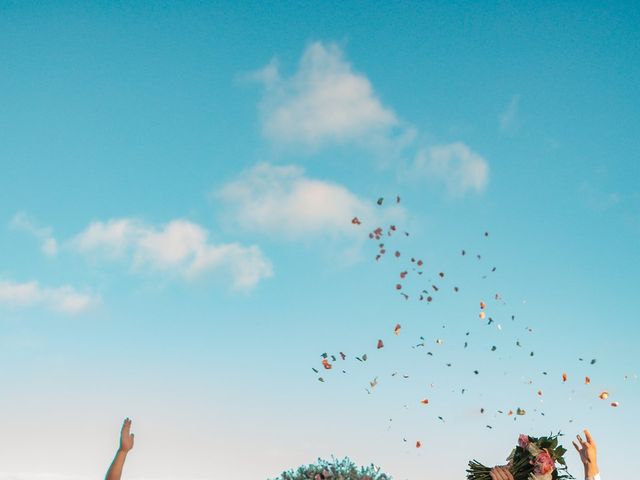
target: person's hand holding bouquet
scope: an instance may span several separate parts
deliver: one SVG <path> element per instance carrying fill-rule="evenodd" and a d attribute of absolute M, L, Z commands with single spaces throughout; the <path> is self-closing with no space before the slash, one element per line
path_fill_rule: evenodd
<path fill-rule="evenodd" d="M 492 480 L 514 480 L 513 476 L 507 467 L 503 467 L 495 466 L 490 472 L 490 476 Z"/>
<path fill-rule="evenodd" d="M 519 436 L 518 443 L 507 459 L 507 466 L 490 468 L 483 465 L 475 460 L 470 461 L 467 473 L 467 480 L 560 480 L 573 478 L 567 471 L 564 455 L 567 451 L 557 442 L 560 434 L 536 438 L 524 434 Z"/>

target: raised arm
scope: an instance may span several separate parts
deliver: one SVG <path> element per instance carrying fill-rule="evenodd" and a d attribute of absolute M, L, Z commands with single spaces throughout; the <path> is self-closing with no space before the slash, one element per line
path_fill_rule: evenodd
<path fill-rule="evenodd" d="M 573 441 L 573 444 L 579 454 L 584 467 L 585 475 L 586 480 L 600 480 L 599 469 L 597 464 L 596 445 L 588 429 L 584 429 L 585 440 L 583 440 L 581 436 L 577 435 L 577 441 Z"/>
<path fill-rule="evenodd" d="M 124 421 L 121 431 L 119 447 L 115 457 L 106 475 L 105 480 L 121 480 L 122 472 L 125 460 L 128 453 L 133 447 L 134 443 L 134 434 L 130 433 L 131 425 L 131 420 L 127 417 Z"/>

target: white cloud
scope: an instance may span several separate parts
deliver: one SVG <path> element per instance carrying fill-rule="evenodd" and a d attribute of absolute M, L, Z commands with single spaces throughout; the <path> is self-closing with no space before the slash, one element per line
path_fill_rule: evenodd
<path fill-rule="evenodd" d="M 315 42 L 307 47 L 294 74 L 289 77 L 283 76 L 275 59 L 261 70 L 251 75 L 252 79 L 261 82 L 266 89 L 262 103 L 263 131 L 266 137 L 280 144 L 313 147 L 318 147 L 326 144 L 352 142 L 374 153 L 383 168 L 388 168 L 394 164 L 400 177 L 411 177 L 416 174 L 443 182 L 450 192 L 460 195 L 468 191 L 483 192 L 488 182 L 488 162 L 461 142 L 440 146 L 428 146 L 421 142 L 418 129 L 398 117 L 391 108 L 383 104 L 376 95 L 370 81 L 364 74 L 355 72 L 338 45 Z M 516 121 L 519 97 L 515 95 L 506 111 L 500 117 L 501 128 L 510 128 Z M 418 159 L 413 163 L 405 161 L 407 157 Z M 244 218 L 260 217 L 256 214 L 247 214 Z M 261 212 L 267 208 L 259 204 Z"/>
<path fill-rule="evenodd" d="M 508 131 L 516 125 L 520 99 L 520 95 L 514 95 L 511 99 L 507 107 L 504 112 L 499 115 L 499 120 L 500 130 L 504 132 Z"/>
<path fill-rule="evenodd" d="M 483 192 L 488 182 L 489 168 L 487 161 L 464 144 L 460 142 L 436 146 L 420 150 L 417 155 L 414 166 L 416 174 L 425 176 L 443 181 L 451 195 L 462 195 L 468 191 Z"/>
<path fill-rule="evenodd" d="M 99 298 L 90 294 L 78 292 L 76 289 L 67 285 L 53 288 L 40 286 L 38 282 L 33 281 L 31 282 L 19 283 L 5 280 L 0 282 L 0 304 L 17 307 L 43 306 L 67 314 L 79 314 L 89 309 L 99 303 Z"/>
<path fill-rule="evenodd" d="M 390 218 L 403 216 L 403 208 L 393 207 L 382 210 L 373 208 L 370 201 L 362 200 L 342 185 L 306 177 L 301 166 L 276 166 L 266 163 L 261 163 L 242 173 L 237 179 L 226 184 L 217 192 L 217 196 L 224 201 L 227 214 L 244 229 L 297 239 L 304 237 L 317 237 L 362 235 L 362 230 L 381 221 L 380 215 Z M 351 224 L 352 217 L 357 217 L 364 223 L 360 227 Z"/>
<path fill-rule="evenodd" d="M 282 78 L 276 62 L 272 62 L 253 76 L 264 84 L 266 90 L 263 105 L 263 132 L 269 139 L 286 144 L 304 144 L 314 147 L 327 142 L 339 142 L 368 139 L 372 137 L 389 135 L 390 130 L 399 123 L 393 111 L 383 105 L 374 93 L 371 83 L 364 75 L 354 72 L 350 64 L 344 58 L 341 50 L 337 45 L 315 42 L 308 46 L 301 59 L 297 72 L 289 78 Z"/>
<path fill-rule="evenodd" d="M 174 220 L 163 226 L 157 228 L 129 218 L 123 218 L 100 222 L 94 222 L 72 240 L 72 247 L 86 254 L 102 254 L 109 259 L 123 258 L 128 260 L 136 271 L 144 269 L 152 271 L 172 271 L 190 279 L 197 277 L 206 272 L 224 270 L 231 276 L 234 287 L 240 289 L 250 289 L 263 279 L 272 276 L 273 272 L 271 263 L 264 255 L 258 246 L 243 246 L 236 243 L 222 244 L 209 243 L 207 230 L 197 224 L 184 220 Z"/>
<path fill-rule="evenodd" d="M 48 256 L 55 256 L 58 252 L 58 244 L 55 238 L 53 237 L 51 228 L 38 226 L 34 220 L 24 212 L 18 212 L 13 218 L 10 223 L 10 227 L 17 230 L 25 232 L 34 236 L 41 242 L 41 249 L 43 253 Z"/>

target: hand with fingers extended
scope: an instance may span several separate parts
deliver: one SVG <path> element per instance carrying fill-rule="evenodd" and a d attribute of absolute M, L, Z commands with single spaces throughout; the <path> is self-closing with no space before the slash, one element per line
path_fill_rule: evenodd
<path fill-rule="evenodd" d="M 121 430 L 120 439 L 120 444 L 119 451 L 127 453 L 133 448 L 134 444 L 134 434 L 130 433 L 131 427 L 131 420 L 127 417 L 124 422 Z"/>
<path fill-rule="evenodd" d="M 495 466 L 490 472 L 490 476 L 492 480 L 514 480 L 513 476 L 509 469 L 506 467 Z"/>
<path fill-rule="evenodd" d="M 588 480 L 599 474 L 599 469 L 597 463 L 596 446 L 595 442 L 588 429 L 584 429 L 585 440 L 579 435 L 576 436 L 577 441 L 573 441 L 573 444 L 579 454 L 585 470 L 585 476 Z"/>
<path fill-rule="evenodd" d="M 106 474 L 105 480 L 120 480 L 122 475 L 123 468 L 127 454 L 134 447 L 134 434 L 130 433 L 132 423 L 130 419 L 126 418 L 121 429 L 119 447 L 115 457 Z"/>

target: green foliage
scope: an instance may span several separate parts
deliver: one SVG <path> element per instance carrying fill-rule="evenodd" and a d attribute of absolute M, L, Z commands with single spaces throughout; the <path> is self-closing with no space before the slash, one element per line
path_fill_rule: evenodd
<path fill-rule="evenodd" d="M 317 463 L 299 467 L 296 471 L 291 470 L 284 472 L 274 480 L 391 480 L 390 476 L 380 472 L 380 469 L 372 464 L 366 467 L 357 467 L 348 457 L 341 460 L 338 460 L 332 457 L 331 461 L 318 459 Z"/>

